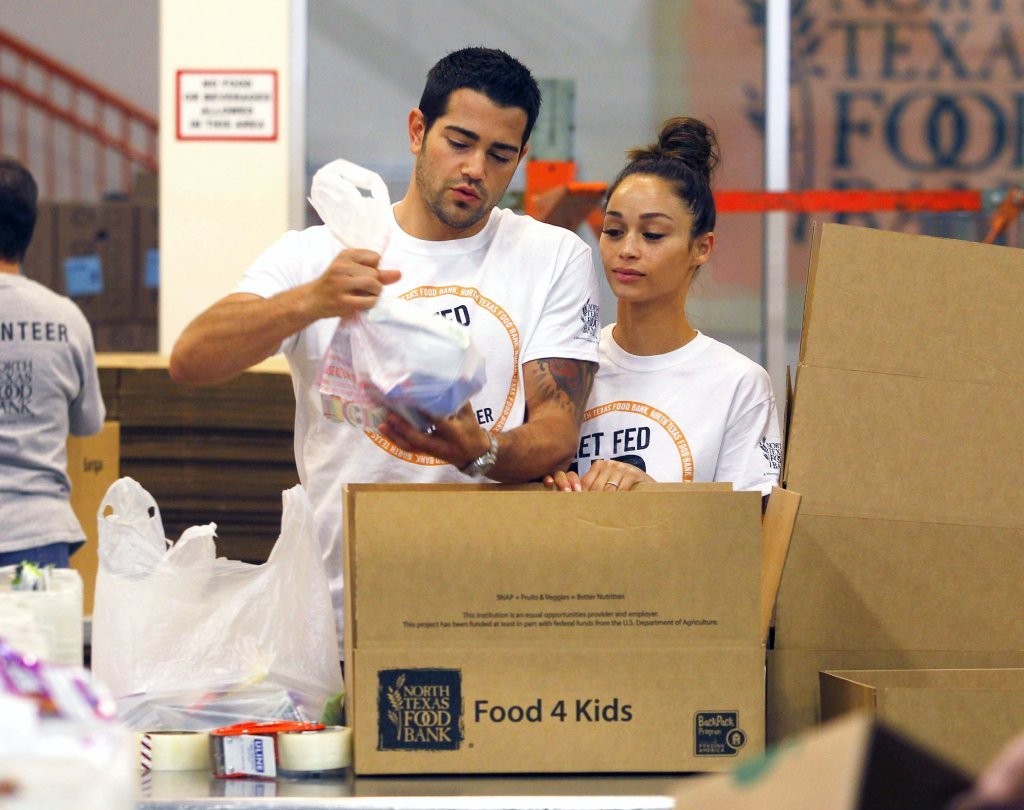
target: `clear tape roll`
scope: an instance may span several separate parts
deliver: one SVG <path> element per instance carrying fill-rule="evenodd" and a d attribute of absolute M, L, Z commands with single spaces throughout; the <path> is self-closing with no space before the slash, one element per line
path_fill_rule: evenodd
<path fill-rule="evenodd" d="M 210 769 L 209 735 L 205 732 L 185 731 L 152 731 L 137 734 L 138 765 L 143 771 L 181 771 Z"/>
<path fill-rule="evenodd" d="M 352 735 L 350 727 L 332 726 L 320 730 L 310 731 L 282 732 L 277 735 L 277 757 L 280 771 L 290 773 L 309 773 L 339 770 L 350 766 L 352 761 Z"/>

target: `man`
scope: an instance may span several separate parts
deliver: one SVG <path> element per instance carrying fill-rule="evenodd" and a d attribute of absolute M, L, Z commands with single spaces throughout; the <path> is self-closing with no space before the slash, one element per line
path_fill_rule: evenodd
<path fill-rule="evenodd" d="M 467 48 L 445 56 L 430 70 L 419 106 L 408 114 L 408 132 L 415 165 L 406 196 L 393 207 L 394 220 L 383 256 L 367 250 L 343 249 L 323 225 L 287 234 L 251 265 L 238 290 L 199 315 L 180 336 L 171 356 L 170 372 L 175 381 L 208 384 L 225 380 L 282 349 L 289 360 L 297 399 L 295 446 L 299 475 L 313 502 L 340 630 L 341 624 L 341 488 L 346 482 L 405 482 L 530 481 L 567 464 L 574 455 L 582 412 L 596 367 L 599 293 L 589 248 L 575 234 L 496 207 L 523 156 L 541 103 L 538 86 L 524 65 L 503 52 L 484 48 Z M 466 326 L 486 358 L 487 384 L 470 404 L 426 434 L 394 413 L 374 435 L 324 419 L 316 383 L 319 365 L 339 321 L 373 307 L 380 296 L 402 296 Z"/>
<path fill-rule="evenodd" d="M 95 434 L 102 428 L 105 412 L 99 386 L 92 335 L 86 318 L 74 302 L 21 275 L 21 265 L 31 240 L 37 216 L 37 186 L 30 172 L 16 160 L 0 157 L 0 528 L 0 566 L 29 562 L 67 568 L 70 556 L 86 539 L 70 504 L 70 483 L 66 468 L 66 443 L 69 433 L 80 436 Z"/>

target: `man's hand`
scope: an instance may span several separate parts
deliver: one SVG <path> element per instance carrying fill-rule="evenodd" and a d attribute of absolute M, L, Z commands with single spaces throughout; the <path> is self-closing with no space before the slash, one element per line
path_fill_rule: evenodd
<path fill-rule="evenodd" d="M 650 482 L 655 480 L 635 466 L 624 462 L 600 459 L 592 463 L 586 474 L 582 478 L 575 473 L 559 471 L 544 477 L 544 485 L 549 488 L 564 491 L 627 491 L 641 482 Z"/>
<path fill-rule="evenodd" d="M 548 358 L 528 362 L 522 367 L 526 404 L 526 421 L 520 426 L 498 434 L 499 446 L 496 463 L 486 477 L 496 481 L 516 483 L 540 480 L 546 471 L 568 466 L 577 445 L 582 414 L 597 366 L 594 362 L 562 358 Z M 455 416 L 438 421 L 431 432 L 426 434 L 396 414 L 391 414 L 379 430 L 383 436 L 408 452 L 422 453 L 436 457 L 461 469 L 485 453 L 491 444 L 488 431 L 480 425 L 472 405 L 467 403 Z"/>
<path fill-rule="evenodd" d="M 397 270 L 379 270 L 380 254 L 365 249 L 345 249 L 338 254 L 320 277 L 309 284 L 310 307 L 315 316 L 313 320 L 330 317 L 350 318 L 358 312 L 370 309 L 376 304 L 384 286 L 399 280 L 401 273 Z"/>
<path fill-rule="evenodd" d="M 429 455 L 451 464 L 461 469 L 484 453 L 490 445 L 486 430 L 481 427 L 471 404 L 467 403 L 453 416 L 436 421 L 428 432 L 424 432 L 396 413 L 391 412 L 378 430 L 383 436 L 407 452 Z"/>
<path fill-rule="evenodd" d="M 233 293 L 215 303 L 193 320 L 178 338 L 170 358 L 169 373 L 177 383 L 212 384 L 225 381 L 272 355 L 285 339 L 322 318 L 350 317 L 375 305 L 384 286 L 398 280 L 400 273 L 396 270 L 378 270 L 380 255 L 372 251 L 352 249 L 341 251 L 319 277 L 310 282 L 268 298 L 246 293 Z"/>

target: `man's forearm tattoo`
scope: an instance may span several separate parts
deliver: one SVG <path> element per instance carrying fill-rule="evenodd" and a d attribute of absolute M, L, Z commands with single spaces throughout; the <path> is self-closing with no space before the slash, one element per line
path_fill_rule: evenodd
<path fill-rule="evenodd" d="M 597 368 L 597 363 L 565 358 L 546 358 L 538 361 L 538 369 L 543 376 L 543 393 L 548 399 L 559 402 L 576 416 L 581 415 L 585 407 Z"/>

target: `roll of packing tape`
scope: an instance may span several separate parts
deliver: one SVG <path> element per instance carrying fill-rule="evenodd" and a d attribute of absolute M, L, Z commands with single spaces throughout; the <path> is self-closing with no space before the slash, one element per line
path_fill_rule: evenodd
<path fill-rule="evenodd" d="M 352 738 L 351 729 L 347 727 L 335 726 L 312 731 L 283 732 L 277 735 L 277 750 L 279 770 L 284 774 L 305 775 L 339 770 L 350 766 L 352 761 Z"/>
<path fill-rule="evenodd" d="M 145 771 L 168 771 L 209 770 L 210 764 L 209 735 L 205 732 L 183 731 L 153 731 L 137 734 L 140 768 Z"/>
<path fill-rule="evenodd" d="M 261 778 L 275 778 L 279 771 L 282 775 L 305 776 L 337 771 L 349 766 L 352 758 L 351 730 L 346 727 L 328 727 L 321 724 L 286 721 L 243 723 L 214 730 L 209 734 L 212 768 L 215 776 L 223 778 L 246 776 Z"/>

